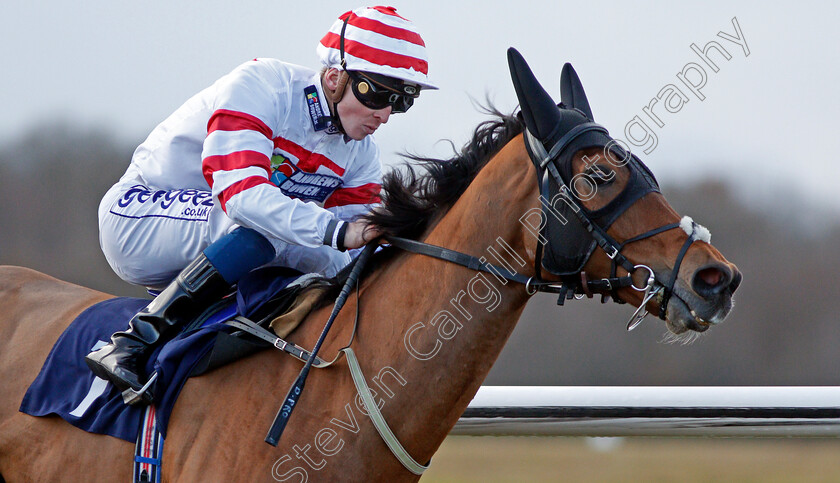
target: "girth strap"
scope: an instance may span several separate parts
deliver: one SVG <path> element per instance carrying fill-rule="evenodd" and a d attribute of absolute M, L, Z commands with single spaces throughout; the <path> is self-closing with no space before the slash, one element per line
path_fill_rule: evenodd
<path fill-rule="evenodd" d="M 394 434 L 386 422 L 370 392 L 363 373 L 354 352 L 350 346 L 342 349 L 347 359 L 353 381 L 359 394 L 376 429 L 386 444 L 394 455 L 407 470 L 416 475 L 421 475 L 429 466 L 417 463 L 405 449 Z"/>
<path fill-rule="evenodd" d="M 156 407 L 152 404 L 146 407 L 141 420 L 135 447 L 134 467 L 132 483 L 160 483 L 162 474 L 162 459 L 164 440 L 156 420 Z"/>

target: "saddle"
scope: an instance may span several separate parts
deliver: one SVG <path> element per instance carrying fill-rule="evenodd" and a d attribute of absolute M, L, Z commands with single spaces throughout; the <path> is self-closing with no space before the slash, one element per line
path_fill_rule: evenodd
<path fill-rule="evenodd" d="M 233 316 L 223 307 L 210 316 L 227 319 L 225 323 L 235 328 L 233 332 L 220 331 L 216 336 L 212 349 L 195 365 L 190 377 L 201 375 L 257 352 L 274 346 L 303 361 L 308 357 L 308 352 L 298 346 L 288 343 L 283 340 L 301 323 L 312 310 L 322 304 L 327 294 L 334 286 L 332 282 L 314 273 L 301 276 L 264 303 L 256 313 L 247 319 Z M 208 318 L 202 317 L 193 322 L 187 330 L 206 324 Z"/>

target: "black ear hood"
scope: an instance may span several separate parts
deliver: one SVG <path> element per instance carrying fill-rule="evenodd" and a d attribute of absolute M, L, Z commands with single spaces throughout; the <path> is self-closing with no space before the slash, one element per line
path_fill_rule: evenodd
<path fill-rule="evenodd" d="M 564 66 L 561 76 L 561 93 L 563 104 L 568 109 L 560 109 L 538 81 L 522 56 L 515 48 L 508 48 L 508 61 L 512 79 L 524 121 L 529 132 L 543 143 L 544 148 L 548 151 L 569 132 L 575 127 L 592 121 L 591 110 L 579 78 L 570 64 Z M 573 138 L 571 149 L 564 149 L 557 163 L 566 184 L 571 181 L 571 158 L 578 150 L 590 147 L 604 146 L 611 140 L 605 130 L 586 132 Z"/>
<path fill-rule="evenodd" d="M 520 105 L 522 114 L 527 127 L 533 135 L 544 142 L 556 134 L 561 120 L 561 115 L 554 101 L 537 80 L 527 63 L 518 51 L 513 48 L 508 48 L 508 62 L 512 80 Z"/>
<path fill-rule="evenodd" d="M 546 152 L 550 151 L 562 138 L 576 126 L 588 121 L 583 113 L 574 110 L 560 109 L 538 81 L 522 56 L 517 50 L 511 47 L 508 51 L 508 61 L 512 79 L 527 132 L 539 141 Z M 575 214 L 567 204 L 560 202 L 555 204 L 555 212 L 564 218 L 562 222 L 555 216 L 549 214 L 545 215 L 546 223 L 542 230 L 548 241 L 539 264 L 551 273 L 562 275 L 578 272 L 594 250 L 596 243 L 577 219 Z M 544 202 L 555 200 L 560 188 L 558 180 L 550 176 L 533 151 L 533 147 L 526 142 L 531 159 L 535 163 L 539 177 L 541 196 L 546 198 Z M 563 149 L 554 165 L 560 169 L 563 184 L 567 184 L 571 178 L 571 155 L 568 149 Z M 579 144 L 580 140 L 574 139 L 572 144 Z"/>
<path fill-rule="evenodd" d="M 571 65 L 565 63 L 561 76 L 562 110 L 554 101 L 537 80 L 520 53 L 511 47 L 508 51 L 508 60 L 512 79 L 526 127 L 526 146 L 538 172 L 541 196 L 552 205 L 554 214 L 545 214 L 546 223 L 542 234 L 549 240 L 544 251 L 541 266 L 557 275 L 572 275 L 580 272 L 597 245 L 589 230 L 592 222 L 605 231 L 629 206 L 646 193 L 659 190 L 655 181 L 645 166 L 634 156 L 627 161 L 632 175 L 622 193 L 596 212 L 587 211 L 578 201 L 563 202 L 564 198 L 574 197 L 572 157 L 580 150 L 593 147 L 610 149 L 617 152 L 619 159 L 625 158 L 625 153 L 614 142 L 605 128 L 594 122 L 592 112 L 581 82 Z M 590 225 L 587 229 L 578 215 L 584 216 Z"/>
<path fill-rule="evenodd" d="M 560 110 L 552 98 L 541 85 L 520 53 L 515 48 L 508 48 L 508 55 L 509 69 L 524 121 L 530 133 L 542 142 L 547 149 L 556 143 L 564 133 L 576 124 L 578 120 L 570 118 L 567 112 Z"/>

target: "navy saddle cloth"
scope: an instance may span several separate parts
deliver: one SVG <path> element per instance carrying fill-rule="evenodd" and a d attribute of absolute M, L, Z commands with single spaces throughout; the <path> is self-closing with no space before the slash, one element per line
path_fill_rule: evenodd
<path fill-rule="evenodd" d="M 132 442 L 136 440 L 138 429 L 145 406 L 125 406 L 119 391 L 106 381 L 95 377 L 84 362 L 85 355 L 107 343 L 114 332 L 125 330 L 134 314 L 147 305 L 150 300 L 123 297 L 106 300 L 88 308 L 73 321 L 58 339 L 39 374 L 24 396 L 20 411 L 35 416 L 57 415 L 85 431 L 109 435 Z M 146 366 L 147 374 L 158 371 L 154 397 L 158 424 L 164 437 L 170 414 L 178 395 L 186 380 L 196 369 L 205 370 L 207 356 L 213 349 L 220 332 L 228 333 L 233 329 L 224 323 L 237 315 L 253 318 L 266 310 L 264 306 L 301 274 L 284 268 L 271 267 L 251 272 L 239 282 L 236 297 L 230 297 L 197 328 L 188 329 L 155 351 Z"/>

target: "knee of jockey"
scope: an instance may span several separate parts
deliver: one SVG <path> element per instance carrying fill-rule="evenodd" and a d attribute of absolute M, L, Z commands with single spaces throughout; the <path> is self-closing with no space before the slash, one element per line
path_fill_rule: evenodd
<path fill-rule="evenodd" d="M 206 248 L 203 252 L 207 259 L 216 269 L 226 282 L 232 285 L 238 282 L 240 278 L 250 271 L 272 261 L 276 255 L 275 249 L 268 239 L 254 230 L 242 227 L 238 227 Z"/>

